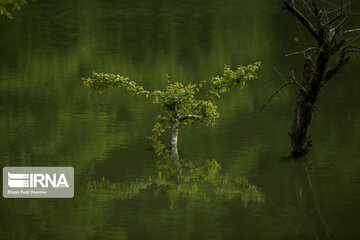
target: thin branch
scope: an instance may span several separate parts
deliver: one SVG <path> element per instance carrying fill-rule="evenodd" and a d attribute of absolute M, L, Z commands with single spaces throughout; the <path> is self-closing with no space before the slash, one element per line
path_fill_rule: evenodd
<path fill-rule="evenodd" d="M 183 115 L 178 118 L 179 122 L 180 122 L 191 119 L 199 119 L 202 117 L 198 115 L 194 115 L 188 114 L 190 115 Z"/>
<path fill-rule="evenodd" d="M 347 53 L 352 50 L 346 50 L 348 49 L 352 47 L 353 46 L 348 46 L 343 49 L 341 53 L 340 59 L 336 65 L 331 69 L 327 72 L 325 80 L 328 81 L 336 74 L 338 73 L 340 69 L 350 61 L 350 57 L 346 57 Z"/>
<path fill-rule="evenodd" d="M 339 14 L 335 17 L 326 23 L 325 25 L 329 25 L 333 23 L 339 19 L 343 17 L 346 17 L 346 14 L 345 16 L 342 12 L 341 14 Z"/>
<path fill-rule="evenodd" d="M 276 67 L 270 64 L 271 66 L 274 70 L 280 77 L 286 84 L 288 82 L 281 73 Z"/>
<path fill-rule="evenodd" d="M 317 18 L 320 19 L 321 19 L 321 15 L 322 11 L 320 9 L 319 4 L 317 0 L 310 0 L 311 4 L 313 8 L 313 12 L 315 13 Z"/>
<path fill-rule="evenodd" d="M 342 27 L 347 18 L 347 16 L 345 16 L 338 24 L 335 28 L 334 35 L 336 35 L 341 27 Z"/>
<path fill-rule="evenodd" d="M 345 45 L 346 41 L 344 40 L 341 41 L 337 43 L 337 41 L 334 45 L 332 52 L 334 54 L 342 47 Z M 335 37 L 333 40 L 333 42 L 337 40 L 335 40 L 334 41 Z"/>
<path fill-rule="evenodd" d="M 352 42 L 358 39 L 360 39 L 360 36 L 356 36 L 356 37 L 347 38 L 346 41 L 352 41 Z"/>
<path fill-rule="evenodd" d="M 292 80 L 291 82 L 292 82 L 297 85 L 299 89 L 300 89 L 302 93 L 305 93 L 306 91 L 305 87 L 299 83 L 296 79 L 294 72 L 295 71 L 291 71 L 291 74 L 289 71 L 289 75 Z"/>
<path fill-rule="evenodd" d="M 299 54 L 302 54 L 300 53 L 304 54 L 308 51 L 317 49 L 317 47 L 312 47 L 308 48 L 304 50 L 290 53 L 284 55 L 287 57 Z"/>
<path fill-rule="evenodd" d="M 360 30 L 360 28 L 356 28 L 358 29 L 352 29 L 344 31 L 345 34 L 347 34 L 355 32 L 359 32 Z"/>
<path fill-rule="evenodd" d="M 317 32 L 317 31 L 310 21 L 300 12 L 296 9 L 294 5 L 289 3 L 290 2 L 286 1 L 284 3 L 284 8 L 287 10 L 297 18 L 310 32 L 319 42 L 320 40 L 320 38 Z"/>
<path fill-rule="evenodd" d="M 263 111 L 270 102 L 275 95 L 276 95 L 284 88 L 290 85 L 294 84 L 294 82 L 288 82 L 286 83 L 276 90 L 269 98 L 266 102 L 258 111 L 259 113 Z"/>
<path fill-rule="evenodd" d="M 360 48 L 355 46 L 347 46 L 349 47 L 343 49 L 345 50 L 344 53 L 345 55 L 349 53 L 360 53 Z"/>
<path fill-rule="evenodd" d="M 283 77 L 280 72 L 278 72 L 281 77 L 282 78 L 287 82 L 280 87 L 270 96 L 266 102 L 258 111 L 259 113 L 265 109 L 268 104 L 269 104 L 273 97 L 274 97 L 284 88 L 288 86 L 293 84 L 297 86 L 303 94 L 306 93 L 306 89 L 297 81 L 295 76 L 294 71 L 290 71 L 292 72 L 289 72 L 289 77 L 293 80 L 289 81 L 286 81 Z"/>

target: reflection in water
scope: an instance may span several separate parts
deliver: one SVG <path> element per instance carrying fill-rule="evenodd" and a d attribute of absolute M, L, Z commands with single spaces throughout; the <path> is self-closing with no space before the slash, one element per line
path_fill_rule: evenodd
<path fill-rule="evenodd" d="M 220 199 L 231 199 L 240 198 L 246 208 L 248 201 L 263 203 L 265 198 L 259 188 L 253 185 L 249 184 L 245 177 L 234 177 L 229 174 L 225 174 L 221 173 L 221 166 L 216 160 L 207 160 L 200 166 L 196 167 L 190 162 L 182 162 L 182 168 L 179 168 L 169 161 L 161 160 L 158 164 L 158 176 L 149 176 L 138 179 L 134 182 L 128 184 L 116 183 L 109 181 L 104 178 L 100 181 L 92 181 L 88 183 L 88 191 L 92 197 L 103 200 L 116 199 L 131 199 L 139 195 L 142 190 L 152 190 L 155 197 L 164 192 L 168 194 L 171 205 L 170 208 L 174 208 L 176 201 L 181 197 L 188 197 L 192 199 L 203 200 L 209 200 L 213 198 Z"/>
<path fill-rule="evenodd" d="M 329 231 L 327 226 L 323 218 L 313 190 L 309 173 L 311 166 L 311 162 L 306 158 L 299 159 L 293 160 L 293 169 L 295 188 L 296 194 L 298 201 L 299 208 L 301 209 L 304 219 L 302 223 L 299 228 L 299 234 L 306 239 L 330 239 Z"/>

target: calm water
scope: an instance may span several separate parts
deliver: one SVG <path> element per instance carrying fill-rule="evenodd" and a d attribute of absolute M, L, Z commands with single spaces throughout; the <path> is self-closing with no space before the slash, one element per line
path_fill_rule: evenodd
<path fill-rule="evenodd" d="M 294 89 L 286 89 L 260 114 L 256 111 L 282 82 L 274 67 L 285 74 L 288 69 L 302 70 L 302 57 L 285 58 L 283 54 L 304 48 L 294 37 L 301 37 L 293 19 L 281 9 L 281 1 L 212 1 L 155 1 L 151 0 L 67 1 L 41 0 L 16 13 L 13 20 L 1 20 L 0 28 L 0 166 L 73 166 L 75 170 L 75 199 L 0 199 L 0 239 L 267 239 L 312 239 L 329 234 L 335 239 L 360 239 L 359 223 L 360 207 L 360 101 L 359 61 L 347 66 L 326 88 L 320 97 L 312 129 L 314 147 L 309 157 L 303 161 L 292 162 L 287 157 L 290 151 L 289 132 L 295 97 Z M 134 193 L 107 194 L 103 192 L 95 193 L 88 190 L 89 182 L 104 179 L 131 187 L 137 179 L 158 178 L 157 158 L 149 149 L 151 142 L 145 138 L 150 135 L 153 121 L 161 110 L 140 97 L 134 97 L 117 88 L 100 95 L 83 88 L 80 79 L 93 71 L 119 73 L 129 76 L 150 89 L 161 88 L 165 82 L 165 73 L 169 74 L 178 82 L 196 82 L 222 73 L 224 63 L 233 65 L 252 63 L 259 60 L 263 62 L 259 79 L 249 83 L 244 90 L 236 90 L 218 101 L 221 116 L 215 127 L 197 125 L 180 130 L 179 148 L 181 156 L 194 162 L 201 162 L 206 159 L 215 159 L 221 166 L 220 175 L 243 180 L 238 192 L 220 197 L 212 194 L 213 186 L 205 181 L 198 184 L 205 195 L 180 193 L 181 184 L 165 190 L 152 186 Z"/>

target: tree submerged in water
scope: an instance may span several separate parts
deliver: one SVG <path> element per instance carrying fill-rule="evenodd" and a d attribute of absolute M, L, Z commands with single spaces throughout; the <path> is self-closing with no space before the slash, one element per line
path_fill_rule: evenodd
<path fill-rule="evenodd" d="M 246 81 L 257 78 L 256 72 L 260 66 L 260 62 L 246 66 L 240 66 L 234 71 L 226 65 L 222 76 L 213 77 L 210 81 L 202 81 L 198 84 L 183 84 L 178 82 L 172 83 L 169 76 L 167 74 L 167 83 L 163 91 L 157 90 L 149 91 L 128 78 L 120 75 L 100 73 L 94 72 L 91 77 L 82 79 L 83 83 L 85 87 L 99 91 L 100 93 L 109 88 L 119 87 L 124 88 L 134 95 L 142 95 L 151 100 L 153 104 L 160 104 L 164 110 L 164 115 L 157 115 L 150 139 L 152 140 L 152 147 L 157 155 L 167 158 L 172 159 L 176 165 L 180 166 L 177 144 L 178 138 L 178 130 L 180 126 L 188 125 L 195 121 L 203 122 L 209 125 L 214 125 L 215 121 L 219 116 L 214 100 L 220 98 L 221 94 L 227 93 L 234 87 L 244 88 Z M 165 144 L 161 141 L 161 137 L 165 134 L 167 130 L 171 130 L 171 150 L 169 151 Z"/>
<path fill-rule="evenodd" d="M 293 157 L 301 157 L 307 155 L 311 149 L 312 143 L 310 135 L 310 129 L 315 109 L 316 102 L 325 85 L 347 64 L 354 59 L 355 54 L 360 54 L 360 28 L 349 28 L 348 16 L 352 13 L 353 0 L 328 2 L 317 0 L 286 0 L 283 4 L 284 9 L 294 16 L 298 25 L 302 25 L 307 31 L 312 38 L 313 43 L 303 50 L 288 54 L 285 56 L 292 56 L 301 54 L 305 59 L 304 68 L 302 74 L 303 76 L 301 81 L 297 81 L 293 72 L 289 73 L 291 81 L 287 82 L 277 90 L 273 94 L 263 108 L 267 105 L 271 98 L 277 94 L 284 87 L 292 85 L 298 87 L 298 92 L 297 97 L 290 134 L 292 149 L 291 153 Z"/>

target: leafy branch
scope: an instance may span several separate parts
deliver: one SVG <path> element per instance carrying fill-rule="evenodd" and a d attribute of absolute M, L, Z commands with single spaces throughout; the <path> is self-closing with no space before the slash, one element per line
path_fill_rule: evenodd
<path fill-rule="evenodd" d="M 150 137 L 154 151 L 159 156 L 171 157 L 170 151 L 167 149 L 165 144 L 161 141 L 161 137 L 170 129 L 172 129 L 172 146 L 171 148 L 174 160 L 178 160 L 177 151 L 177 133 L 180 126 L 191 124 L 194 121 L 200 121 L 210 125 L 215 125 L 215 120 L 219 115 L 214 100 L 220 98 L 221 95 L 228 92 L 234 87 L 244 88 L 245 82 L 257 78 L 256 72 L 262 63 L 258 62 L 247 66 L 239 66 L 235 71 L 226 65 L 222 76 L 215 76 L 209 81 L 202 81 L 197 84 L 184 84 L 177 82 L 173 83 L 168 79 L 167 83 L 163 90 L 146 90 L 135 82 L 124 76 L 112 74 L 94 72 L 91 77 L 82 79 L 84 86 L 102 93 L 107 89 L 118 87 L 126 89 L 131 95 L 141 95 L 151 100 L 153 104 L 160 104 L 164 111 L 164 115 L 160 115 L 155 119 L 155 123 Z M 205 88 L 206 92 L 205 96 L 200 90 Z"/>

